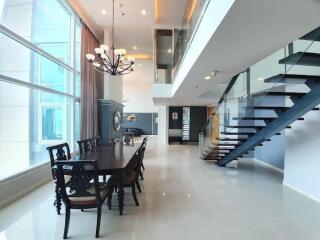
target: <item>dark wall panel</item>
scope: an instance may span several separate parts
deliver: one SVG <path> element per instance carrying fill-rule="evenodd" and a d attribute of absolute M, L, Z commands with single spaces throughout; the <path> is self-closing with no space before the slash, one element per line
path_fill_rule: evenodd
<path fill-rule="evenodd" d="M 123 123 L 123 128 L 137 128 L 141 129 L 144 135 L 152 135 L 153 133 L 153 113 L 126 113 L 124 114 Z M 136 121 L 129 121 L 127 120 L 127 116 L 132 115 L 132 114 L 136 115 Z"/>
<path fill-rule="evenodd" d="M 122 115 L 123 109 L 123 105 L 117 103 L 112 101 L 104 100 L 100 100 L 99 105 L 99 135 L 101 136 L 103 144 L 111 143 L 112 139 L 123 137 L 122 136 L 122 131 L 116 131 L 113 126 L 113 116 L 115 111 L 119 111 Z"/>
<path fill-rule="evenodd" d="M 202 128 L 205 124 L 207 120 L 207 107 L 191 107 L 190 110 L 190 141 L 193 142 L 198 142 L 199 134 Z"/>
<path fill-rule="evenodd" d="M 183 108 L 181 107 L 169 107 L 169 129 L 182 129 L 182 120 Z M 174 120 L 172 117 L 173 113 L 178 113 L 178 119 Z"/>

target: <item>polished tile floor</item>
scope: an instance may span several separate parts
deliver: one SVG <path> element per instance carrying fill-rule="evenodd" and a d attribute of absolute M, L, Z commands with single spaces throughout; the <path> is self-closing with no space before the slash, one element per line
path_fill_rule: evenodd
<path fill-rule="evenodd" d="M 136 207 L 130 194 L 126 195 L 125 209 L 124 216 L 119 216 L 116 206 L 116 198 L 114 198 L 114 209 L 109 212 L 105 206 L 103 213 L 101 227 L 101 239 L 124 240 L 146 239 L 151 240 L 165 239 L 170 240 L 207 240 L 231 240 L 235 239 L 258 240 L 269 239 L 282 240 L 287 239 L 320 240 L 320 204 L 313 201 L 287 188 L 282 185 L 282 177 L 279 173 L 249 161 L 240 161 L 237 169 L 229 168 L 220 168 L 212 163 L 201 161 L 198 157 L 198 148 L 194 146 L 181 146 L 177 145 L 167 146 L 158 143 L 156 139 L 151 139 L 147 148 L 145 159 L 146 170 L 143 185 L 143 193 L 139 195 L 140 207 Z M 64 214 L 58 217 L 52 204 L 54 199 L 53 190 L 53 184 L 49 183 L 4 209 L 0 210 L 0 240 L 42 240 L 61 239 L 64 225 Z M 94 239 L 96 216 L 95 210 L 83 212 L 72 210 L 69 234 L 70 239 Z"/>

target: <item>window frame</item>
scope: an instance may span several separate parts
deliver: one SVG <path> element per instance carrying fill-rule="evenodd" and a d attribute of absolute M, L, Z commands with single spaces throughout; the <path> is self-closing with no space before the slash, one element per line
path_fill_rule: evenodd
<path fill-rule="evenodd" d="M 76 148 L 76 130 L 78 133 L 81 129 L 76 129 L 77 123 L 75 123 L 77 117 L 81 122 L 81 106 L 77 112 L 76 109 L 76 104 L 81 102 L 80 96 L 76 96 L 76 76 L 80 73 L 80 69 L 77 69 L 76 62 L 77 57 L 81 59 L 81 46 L 79 53 L 76 49 L 76 28 L 80 26 L 80 47 L 81 45 L 81 39 L 82 21 L 80 18 L 67 1 L 61 0 L 56 0 L 62 7 L 66 11 L 71 15 L 70 40 L 69 45 L 70 52 L 68 49 L 66 52 L 68 59 L 68 64 L 39 47 L 39 43 L 34 43 L 19 35 L 0 23 L 0 33 L 34 53 L 38 54 L 50 61 L 62 67 L 66 71 L 70 72 L 65 76 L 68 84 L 65 92 L 48 88 L 49 84 L 41 84 L 40 79 L 40 75 L 35 79 L 31 75 L 31 79 L 36 80 L 28 82 L 20 80 L 20 79 L 7 76 L 0 73 L 0 83 L 2 82 L 24 87 L 30 90 L 37 90 L 37 96 L 35 96 L 37 100 L 37 112 L 36 116 L 37 120 L 38 136 L 37 142 L 42 145 L 55 144 L 62 141 L 69 141 L 71 150 Z M 49 141 L 42 139 L 42 108 L 47 106 L 50 107 L 58 107 L 63 109 L 64 126 L 63 135 L 63 140 L 49 140 Z M 49 158 L 45 161 L 31 165 L 32 160 L 29 158 L 29 166 L 26 168 L 12 174 L 0 176 L 0 183 L 9 179 L 14 178 L 39 167 L 49 163 Z M 47 93 L 62 96 L 66 99 L 63 103 L 42 103 L 40 97 L 41 93 Z M 34 67 L 39 67 L 40 61 L 34 61 L 30 58 L 30 64 L 34 64 Z M 29 138 L 29 143 L 32 143 L 31 134 Z M 29 155 L 31 155 L 31 148 L 29 151 Z"/>

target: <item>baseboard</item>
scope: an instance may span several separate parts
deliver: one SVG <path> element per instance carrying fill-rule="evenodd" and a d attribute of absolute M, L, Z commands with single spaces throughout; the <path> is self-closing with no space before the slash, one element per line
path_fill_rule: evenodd
<path fill-rule="evenodd" d="M 283 181 L 283 184 L 284 186 L 289 188 L 294 191 L 298 192 L 298 193 L 303 195 L 307 197 L 308 198 L 313 199 L 311 200 L 318 202 L 316 203 L 320 203 L 320 199 L 318 199 L 311 195 L 295 187 L 294 187 L 286 182 L 287 181 Z"/>
<path fill-rule="evenodd" d="M 284 174 L 284 170 L 274 166 L 274 165 L 269 164 L 256 158 L 252 158 L 253 161 L 257 163 L 273 170 L 278 172 L 279 173 Z"/>

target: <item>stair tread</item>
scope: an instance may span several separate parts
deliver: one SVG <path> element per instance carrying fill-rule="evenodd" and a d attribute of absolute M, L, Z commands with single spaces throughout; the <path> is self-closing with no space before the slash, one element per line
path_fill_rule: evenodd
<path fill-rule="evenodd" d="M 320 76 L 308 75 L 289 74 L 279 74 L 272 77 L 265 79 L 264 82 L 269 83 L 304 83 L 309 80 L 320 81 Z"/>
<path fill-rule="evenodd" d="M 251 126 L 247 125 L 249 126 L 239 125 L 240 126 L 234 125 L 229 125 L 224 127 L 229 128 L 252 128 L 256 129 L 254 128 L 259 129 L 266 127 L 264 126 Z"/>
<path fill-rule="evenodd" d="M 228 135 L 253 135 L 256 133 L 252 132 L 221 132 L 221 134 Z"/>
<path fill-rule="evenodd" d="M 254 107 L 249 107 L 250 109 L 257 110 L 282 110 L 284 111 L 289 109 L 290 108 L 292 107 L 278 106 L 252 106 Z M 320 108 L 314 108 L 311 110 L 320 110 Z"/>
<path fill-rule="evenodd" d="M 320 54 L 316 53 L 302 52 L 298 52 L 291 55 L 280 60 L 279 61 L 280 64 L 290 64 L 294 65 L 313 66 L 320 66 Z"/>
<path fill-rule="evenodd" d="M 223 148 L 216 146 L 214 147 L 210 147 L 208 148 L 212 151 L 218 150 L 219 151 L 223 151 L 221 150 L 225 151 L 232 150 L 234 149 L 227 148 Z"/>
<path fill-rule="evenodd" d="M 215 154 L 208 154 L 207 157 L 222 157 L 226 155 L 227 154 L 220 154 L 222 155 L 218 154 L 219 155 Z"/>
<path fill-rule="evenodd" d="M 247 138 L 217 138 L 217 140 L 222 141 L 243 141 L 249 139 Z"/>
<path fill-rule="evenodd" d="M 316 41 L 320 41 L 320 28 L 316 28 L 316 29 L 307 34 L 300 38 L 300 39 L 305 40 Z"/>
<path fill-rule="evenodd" d="M 286 110 L 290 108 L 290 107 L 274 106 L 255 106 L 253 107 L 252 108 L 252 109 L 271 110 L 278 110 L 276 109 L 281 110 Z"/>
<path fill-rule="evenodd" d="M 215 153 L 218 154 L 216 153 L 223 154 L 223 153 L 228 154 L 230 151 L 228 150 L 233 150 L 231 149 L 227 150 L 229 151 L 225 150 L 221 151 L 217 150 L 211 150 L 211 152 L 207 154 L 214 153 Z M 223 152 L 223 151 L 224 151 L 225 152 Z"/>
<path fill-rule="evenodd" d="M 233 118 L 233 120 L 274 120 L 278 118 L 276 117 L 237 117 Z"/>
<path fill-rule="evenodd" d="M 215 146 L 239 146 L 240 144 L 224 143 L 217 143 L 219 144 L 215 144 Z"/>
<path fill-rule="evenodd" d="M 307 93 L 295 92 L 265 92 L 267 93 L 262 93 L 269 96 L 292 96 L 301 97 L 305 95 Z"/>

